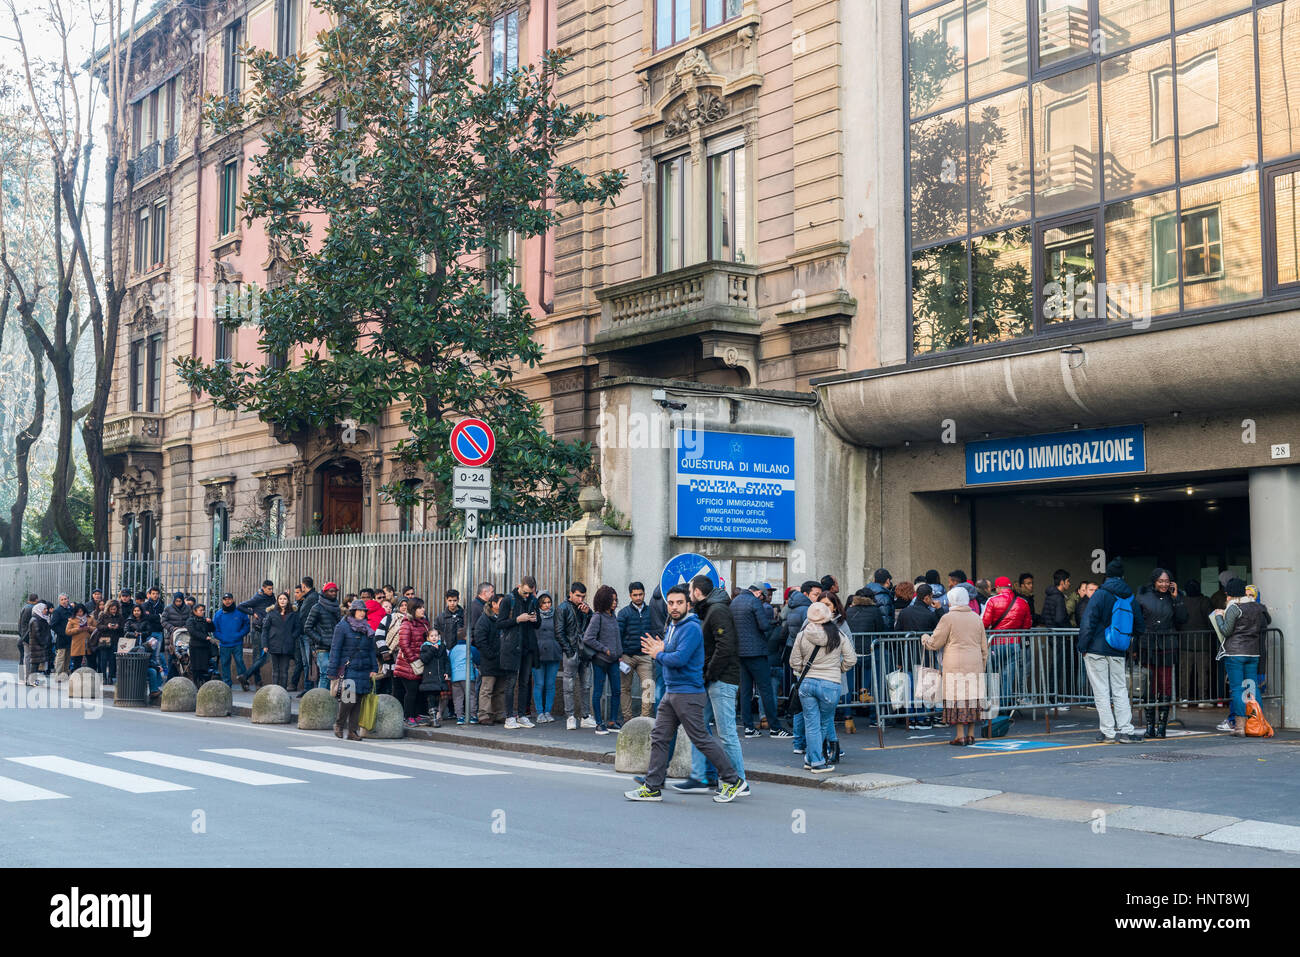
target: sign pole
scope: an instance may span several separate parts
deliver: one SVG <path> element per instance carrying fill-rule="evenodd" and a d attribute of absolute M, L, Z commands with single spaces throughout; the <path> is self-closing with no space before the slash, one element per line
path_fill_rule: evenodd
<path fill-rule="evenodd" d="M 475 522 L 474 534 L 470 534 L 471 510 L 466 510 L 466 557 L 465 561 L 466 599 L 464 607 L 465 620 L 467 624 L 465 640 L 466 645 L 465 658 L 466 663 L 465 678 L 465 718 L 468 726 L 470 714 L 478 712 L 471 712 L 471 703 L 473 691 L 472 675 L 473 671 L 472 650 L 472 631 L 469 626 L 469 614 L 475 594 L 473 577 L 473 554 L 477 530 Z"/>

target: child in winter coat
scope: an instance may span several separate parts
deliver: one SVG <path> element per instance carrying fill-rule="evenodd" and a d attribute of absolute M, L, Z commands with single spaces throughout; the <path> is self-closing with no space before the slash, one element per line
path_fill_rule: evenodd
<path fill-rule="evenodd" d="M 480 673 L 477 666 L 479 658 L 479 649 L 475 646 L 470 668 L 471 694 L 468 705 L 468 715 L 466 710 L 465 691 L 467 642 L 459 641 L 448 652 L 453 703 L 457 725 L 478 724 L 477 707 L 480 679 Z"/>
<path fill-rule="evenodd" d="M 442 717 L 450 701 L 451 681 L 451 666 L 447 650 L 437 630 L 431 630 L 420 648 L 419 657 L 424 664 L 424 670 L 421 676 L 420 691 L 427 696 L 429 715 L 435 728 L 441 727 Z"/>

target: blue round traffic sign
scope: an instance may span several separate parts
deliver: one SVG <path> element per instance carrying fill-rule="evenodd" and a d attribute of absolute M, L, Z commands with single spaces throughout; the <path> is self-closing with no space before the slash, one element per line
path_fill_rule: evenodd
<path fill-rule="evenodd" d="M 661 575 L 660 587 L 662 596 L 666 597 L 670 588 L 679 585 L 689 585 L 690 580 L 699 575 L 708 575 L 716 587 L 721 583 L 720 573 L 710 560 L 703 556 L 695 553 L 682 553 L 671 558 L 665 566 Z"/>
<path fill-rule="evenodd" d="M 495 436 L 490 426 L 481 419 L 467 418 L 459 421 L 453 428 L 450 438 L 450 447 L 453 455 L 459 463 L 467 467 L 477 467 L 485 465 L 492 458 L 495 448 Z"/>

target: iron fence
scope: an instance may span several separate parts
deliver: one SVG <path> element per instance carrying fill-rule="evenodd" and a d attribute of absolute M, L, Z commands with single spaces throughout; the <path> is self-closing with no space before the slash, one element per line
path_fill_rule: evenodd
<path fill-rule="evenodd" d="M 337 583 L 343 593 L 391 583 L 399 589 L 411 584 L 434 609 L 441 607 L 441 593 L 451 586 L 464 592 L 480 581 L 492 582 L 500 591 L 515 586 L 523 575 L 531 575 L 559 601 L 565 594 L 569 578 L 569 556 L 564 531 L 572 523 L 558 522 L 486 527 L 475 542 L 467 576 L 465 540 L 450 531 L 384 535 L 315 536 L 227 550 L 212 562 L 204 551 L 145 557 L 78 553 L 0 559 L 0 632 L 15 633 L 21 608 L 30 593 L 52 602 L 65 593 L 74 601 L 87 602 L 96 588 L 115 598 L 123 588 L 134 594 L 157 586 L 167 601 L 174 590 L 196 595 L 214 610 L 222 593 L 232 592 L 240 602 L 257 593 L 263 580 L 272 580 L 278 590 L 289 590 L 306 575 L 314 578 L 318 589 L 328 580 Z"/>
<path fill-rule="evenodd" d="M 123 589 L 133 594 L 157 587 L 167 596 L 177 590 L 203 597 L 210 603 L 213 597 L 210 590 L 219 578 L 219 568 L 200 554 L 167 554 L 151 558 L 91 553 L 68 553 L 0 559 L 0 632 L 16 632 L 18 616 L 27 596 L 34 593 L 44 600 L 55 601 L 60 594 L 67 594 L 73 602 L 88 602 L 96 588 L 107 597 L 117 597 Z"/>

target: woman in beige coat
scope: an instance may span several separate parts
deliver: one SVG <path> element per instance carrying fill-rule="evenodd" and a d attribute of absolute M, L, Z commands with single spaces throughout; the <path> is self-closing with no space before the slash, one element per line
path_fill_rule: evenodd
<path fill-rule="evenodd" d="M 933 633 L 922 637 L 922 644 L 928 649 L 943 652 L 944 722 L 956 728 L 956 735 L 949 743 L 958 747 L 974 743 L 973 725 L 980 721 L 980 700 L 988 654 L 988 645 L 985 629 L 980 616 L 971 610 L 966 592 L 958 586 L 947 594 L 949 610 L 939 621 Z"/>

